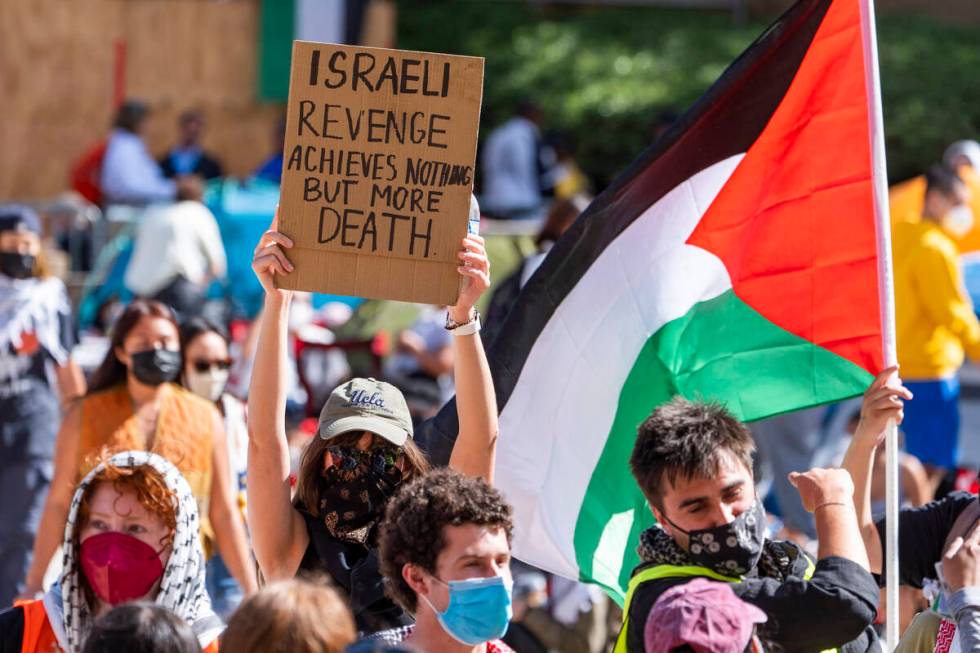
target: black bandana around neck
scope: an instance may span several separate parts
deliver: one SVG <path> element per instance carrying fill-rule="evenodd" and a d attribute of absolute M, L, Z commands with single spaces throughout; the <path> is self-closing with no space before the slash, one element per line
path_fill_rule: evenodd
<path fill-rule="evenodd" d="M 319 513 L 328 531 L 339 540 L 362 544 L 367 544 L 383 514 L 387 502 L 404 478 L 397 464 L 399 451 L 389 448 L 382 448 L 366 451 L 345 447 L 330 447 L 327 451 L 333 455 L 335 463 L 323 472 L 320 479 L 319 504 Z"/>
<path fill-rule="evenodd" d="M 658 565 L 691 566 L 696 564 L 688 553 L 684 551 L 660 525 L 654 525 L 641 533 L 637 552 L 643 562 Z M 783 582 L 792 572 L 793 564 L 800 553 L 798 548 L 788 543 L 766 539 L 763 544 L 762 551 L 755 568 L 758 576 L 764 578 L 771 578 Z"/>

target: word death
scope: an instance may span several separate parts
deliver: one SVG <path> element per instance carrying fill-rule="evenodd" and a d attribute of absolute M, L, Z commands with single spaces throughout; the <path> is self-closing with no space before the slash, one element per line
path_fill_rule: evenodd
<path fill-rule="evenodd" d="M 339 239 L 340 246 L 355 248 L 362 251 L 376 252 L 380 248 L 390 252 L 403 251 L 406 241 L 408 255 L 429 258 L 433 221 L 430 217 L 420 219 L 413 215 L 404 215 L 385 211 L 379 212 L 345 208 L 341 212 L 330 207 L 320 207 L 318 237 L 319 244 L 329 243 Z"/>

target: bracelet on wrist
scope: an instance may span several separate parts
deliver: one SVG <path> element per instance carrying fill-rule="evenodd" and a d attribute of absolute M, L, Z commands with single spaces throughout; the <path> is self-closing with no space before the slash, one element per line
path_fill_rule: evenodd
<path fill-rule="evenodd" d="M 454 322 L 447 312 L 447 318 L 445 328 L 454 336 L 462 336 L 473 335 L 481 330 L 480 316 L 478 311 L 474 308 L 468 321 L 460 323 Z"/>
<path fill-rule="evenodd" d="M 818 510 L 825 507 L 832 506 L 853 506 L 853 502 L 837 501 L 830 501 L 819 504 L 813 509 L 814 514 Z"/>

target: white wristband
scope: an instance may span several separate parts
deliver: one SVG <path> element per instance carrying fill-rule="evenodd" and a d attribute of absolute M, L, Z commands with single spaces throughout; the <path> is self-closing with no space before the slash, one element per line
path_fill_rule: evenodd
<path fill-rule="evenodd" d="M 479 332 L 481 329 L 481 323 L 478 315 L 471 321 L 463 324 L 453 329 L 449 329 L 449 332 L 454 336 L 465 336 L 472 335 Z"/>

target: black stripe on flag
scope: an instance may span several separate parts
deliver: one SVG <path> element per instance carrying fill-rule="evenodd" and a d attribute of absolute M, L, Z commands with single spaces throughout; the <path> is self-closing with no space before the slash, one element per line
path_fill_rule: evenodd
<path fill-rule="evenodd" d="M 488 354 L 499 410 L 503 411 L 534 342 L 566 295 L 574 288 L 603 250 L 646 210 L 683 181 L 729 157 L 746 152 L 762 132 L 790 86 L 829 7 L 833 0 L 799 0 L 744 51 L 711 87 L 664 135 L 652 144 L 595 199 L 572 227 L 561 237 L 521 293 L 512 310 L 489 347 Z M 435 464 L 447 464 L 458 429 L 455 399 L 422 426 L 416 438 Z"/>

